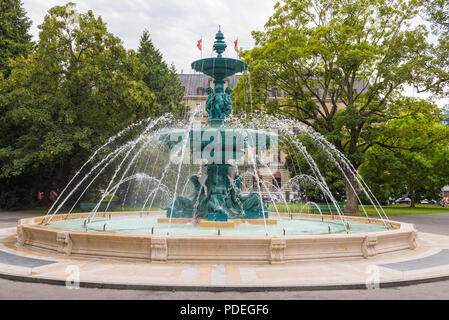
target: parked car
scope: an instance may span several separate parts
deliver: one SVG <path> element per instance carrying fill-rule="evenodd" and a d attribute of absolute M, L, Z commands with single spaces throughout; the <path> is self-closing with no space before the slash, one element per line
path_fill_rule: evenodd
<path fill-rule="evenodd" d="M 276 195 L 272 194 L 267 194 L 269 195 L 262 195 L 262 200 L 265 202 L 278 202 L 278 199 Z"/>
<path fill-rule="evenodd" d="M 298 203 L 302 202 L 302 199 L 299 197 L 295 197 L 297 198 L 293 198 L 289 201 L 292 203 Z"/>
<path fill-rule="evenodd" d="M 438 201 L 437 201 L 433 199 L 429 200 L 427 199 L 423 199 L 423 200 L 419 202 L 422 204 L 438 204 Z"/>
<path fill-rule="evenodd" d="M 396 200 L 396 204 L 409 204 L 411 203 L 411 199 L 406 197 L 407 198 L 400 198 Z"/>

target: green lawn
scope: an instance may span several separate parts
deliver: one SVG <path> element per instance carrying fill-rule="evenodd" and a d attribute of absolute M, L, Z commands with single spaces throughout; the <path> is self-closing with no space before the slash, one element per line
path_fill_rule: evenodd
<path fill-rule="evenodd" d="M 48 209 L 25 209 L 23 210 L 11 210 L 12 212 L 16 211 L 22 213 L 36 214 L 40 214 L 44 215 L 47 214 L 48 210 Z M 4 211 L 11 211 L 9 210 L 1 210 Z"/>
<path fill-rule="evenodd" d="M 443 208 L 437 205 L 425 205 L 417 204 L 415 208 L 410 208 L 408 205 L 403 204 L 399 205 L 394 205 L 382 206 L 387 216 L 410 215 L 421 215 L 426 214 L 449 213 L 449 207 Z M 309 205 L 299 204 L 289 204 L 289 211 L 284 203 L 277 203 L 276 205 L 279 212 L 283 212 L 300 213 L 302 209 L 302 213 L 308 213 L 309 209 Z M 40 214 L 45 215 L 49 209 L 31 209 L 29 210 L 18 210 L 21 212 L 33 214 Z M 113 211 L 141 211 L 141 207 L 123 207 L 125 208 L 118 207 Z M 365 208 L 369 216 L 378 216 L 377 212 L 373 206 L 367 205 Z M 274 205 L 270 204 L 269 208 L 274 212 L 276 212 Z M 161 210 L 160 208 L 151 208 L 151 211 L 156 211 Z M 359 215 L 364 216 L 361 205 Z M 61 210 L 59 213 L 63 214 L 68 212 L 68 210 Z M 73 213 L 84 212 L 77 208 Z M 149 211 L 146 207 L 144 211 Z"/>
<path fill-rule="evenodd" d="M 449 213 L 449 208 L 447 207 L 444 208 L 440 206 L 436 205 L 425 205 L 417 204 L 415 208 L 412 208 L 408 205 L 399 204 L 395 205 L 382 206 L 387 216 L 408 215 L 419 215 L 428 214 L 445 213 Z M 368 215 L 377 215 L 377 213 L 373 206 L 365 206 Z"/>
<path fill-rule="evenodd" d="M 17 212 L 33 214 L 40 214 L 44 215 L 48 213 L 48 209 L 27 209 L 25 210 L 16 210 Z M 121 208 L 123 207 L 118 207 L 113 211 L 142 211 L 142 208 L 140 207 L 127 207 Z M 72 213 L 82 213 L 87 211 L 77 208 L 72 211 Z M 69 209 L 63 209 L 59 211 L 58 210 L 58 214 L 63 214 L 68 213 Z M 162 209 L 158 208 L 154 208 L 148 209 L 150 208 L 145 208 L 143 211 L 148 211 L 148 210 L 153 211 L 158 211 Z"/>
<path fill-rule="evenodd" d="M 387 216 L 408 215 L 437 214 L 435 213 L 449 213 L 449 207 L 443 208 L 437 205 L 424 205 L 418 204 L 415 208 L 411 208 L 407 205 L 399 204 L 401 205 L 392 205 L 382 206 Z M 299 204 L 288 204 L 290 211 L 286 208 L 286 204 L 278 203 L 276 205 L 279 212 L 283 212 L 300 213 L 302 209 L 302 213 L 308 213 L 309 205 Z M 372 205 L 366 205 L 365 208 L 366 211 L 369 216 L 378 216 L 378 213 Z M 361 206 L 359 206 L 360 211 L 360 215 L 365 216 Z M 275 206 L 272 204 L 268 207 L 275 212 Z"/>

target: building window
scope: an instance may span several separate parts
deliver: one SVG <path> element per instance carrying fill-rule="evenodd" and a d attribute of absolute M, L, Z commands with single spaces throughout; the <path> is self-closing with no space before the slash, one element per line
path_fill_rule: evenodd
<path fill-rule="evenodd" d="M 204 95 L 204 91 L 205 91 L 203 87 L 198 87 L 197 90 L 197 95 Z"/>
<path fill-rule="evenodd" d="M 258 191 L 260 187 L 261 192 L 262 191 L 264 191 L 263 188 L 263 179 L 261 174 L 259 172 L 258 175 L 259 179 L 258 179 L 254 176 L 252 176 L 252 187 L 253 191 Z M 258 187 L 257 182 L 259 182 L 259 186 Z"/>
<path fill-rule="evenodd" d="M 280 172 L 276 172 L 273 176 L 272 180 L 272 184 L 273 186 L 272 191 L 277 191 L 281 189 L 282 185 L 282 181 Z"/>
<path fill-rule="evenodd" d="M 279 149 L 277 149 L 277 154 L 274 154 L 273 157 L 273 163 L 276 164 L 280 164 L 281 162 L 281 150 Z"/>

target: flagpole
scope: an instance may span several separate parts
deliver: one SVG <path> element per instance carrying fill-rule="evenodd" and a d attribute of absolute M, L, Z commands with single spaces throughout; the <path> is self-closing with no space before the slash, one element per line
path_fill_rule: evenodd
<path fill-rule="evenodd" d="M 202 39 L 203 39 L 201 36 L 201 46 L 200 55 L 200 59 L 202 59 L 202 50 L 203 46 Z"/>

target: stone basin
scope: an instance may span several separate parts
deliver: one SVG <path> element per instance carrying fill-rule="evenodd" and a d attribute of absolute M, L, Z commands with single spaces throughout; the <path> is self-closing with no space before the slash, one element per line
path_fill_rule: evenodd
<path fill-rule="evenodd" d="M 412 224 L 389 221 L 389 230 L 382 228 L 382 222 L 377 219 L 354 217 L 345 218 L 353 225 L 364 224 L 371 225 L 374 231 L 364 232 L 329 234 L 295 234 L 290 231 L 285 234 L 256 235 L 231 235 L 238 229 L 222 229 L 219 236 L 215 229 L 197 228 L 203 235 L 175 234 L 173 227 L 170 234 L 151 231 L 151 226 L 142 233 L 134 234 L 125 230 L 113 232 L 107 230 L 103 232 L 103 226 L 111 219 L 141 219 L 138 212 L 116 212 L 112 213 L 97 213 L 98 220 L 103 219 L 100 223 L 98 231 L 84 231 L 82 224 L 76 222 L 87 218 L 90 213 L 83 213 L 67 215 L 61 214 L 54 217 L 51 224 L 45 225 L 50 217 L 39 217 L 20 220 L 17 230 L 18 244 L 26 247 L 53 251 L 64 255 L 105 257 L 135 259 L 158 263 L 167 262 L 254 263 L 267 264 L 284 263 L 322 259 L 333 259 L 362 257 L 368 259 L 380 254 L 416 249 L 417 231 Z M 155 220 L 163 216 L 165 212 L 148 212 Z M 301 218 L 322 221 L 317 215 L 305 215 Z M 334 225 L 339 222 L 336 216 L 328 216 L 329 222 Z M 80 224 L 78 228 L 67 226 Z M 281 216 L 290 216 L 281 212 Z M 277 228 L 274 224 L 271 228 Z"/>

